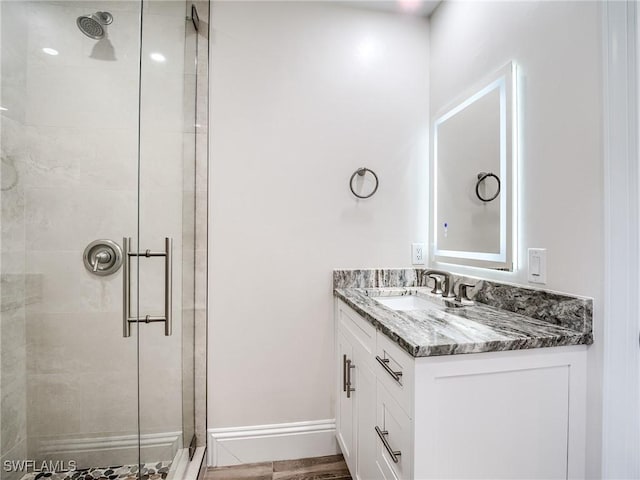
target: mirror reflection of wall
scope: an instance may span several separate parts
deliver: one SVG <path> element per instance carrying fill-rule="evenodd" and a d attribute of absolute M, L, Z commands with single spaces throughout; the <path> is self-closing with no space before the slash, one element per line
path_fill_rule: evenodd
<path fill-rule="evenodd" d="M 500 172 L 500 90 L 493 89 L 438 125 L 437 130 L 438 145 L 437 154 L 438 165 L 437 174 L 437 199 L 439 224 L 435 225 L 439 250 L 500 253 L 500 237 L 499 233 L 500 213 L 499 202 L 497 198 L 490 202 L 483 202 L 477 196 L 475 190 L 478 180 L 476 172 Z M 487 192 L 487 188 L 498 189 L 496 184 L 485 181 L 480 182 L 481 195 L 485 197 L 493 196 L 493 192 Z"/>
<path fill-rule="evenodd" d="M 511 270 L 513 250 L 512 232 L 513 228 L 512 205 L 515 184 L 512 179 L 515 142 L 512 135 L 518 130 L 513 126 L 515 94 L 515 66 L 510 63 L 461 96 L 436 116 L 433 121 L 434 147 L 432 161 L 433 254 L 436 260 L 451 263 L 460 263 Z"/>

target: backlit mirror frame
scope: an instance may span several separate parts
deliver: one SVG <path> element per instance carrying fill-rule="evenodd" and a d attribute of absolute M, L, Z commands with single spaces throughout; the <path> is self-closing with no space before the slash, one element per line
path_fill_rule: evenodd
<path fill-rule="evenodd" d="M 442 109 L 432 120 L 433 130 L 433 145 L 430 165 L 431 219 L 431 238 L 430 258 L 431 264 L 445 263 L 509 271 L 516 269 L 516 258 L 517 220 L 516 216 L 517 204 L 518 122 L 517 97 L 517 68 L 514 62 L 509 63 L 450 104 L 455 106 Z M 500 173 L 501 189 L 499 197 L 500 205 L 500 245 L 499 252 L 482 252 L 450 250 L 441 249 L 438 245 L 438 230 L 439 226 L 438 213 L 438 131 L 445 122 L 478 100 L 496 89 L 500 92 Z"/>

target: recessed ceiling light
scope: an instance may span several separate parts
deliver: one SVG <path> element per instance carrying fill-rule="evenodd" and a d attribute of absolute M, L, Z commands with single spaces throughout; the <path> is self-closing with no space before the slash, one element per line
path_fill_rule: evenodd
<path fill-rule="evenodd" d="M 58 51 L 52 48 L 46 47 L 41 49 L 46 54 L 53 56 L 57 56 L 59 53 Z"/>
<path fill-rule="evenodd" d="M 150 54 L 150 58 L 154 61 L 160 63 L 162 63 L 166 61 L 166 57 L 163 54 L 156 52 Z"/>

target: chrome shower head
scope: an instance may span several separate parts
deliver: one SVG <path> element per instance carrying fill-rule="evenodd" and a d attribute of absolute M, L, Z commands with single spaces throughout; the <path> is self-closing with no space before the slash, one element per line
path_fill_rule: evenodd
<path fill-rule="evenodd" d="M 79 29 L 87 36 L 96 40 L 102 39 L 105 35 L 105 26 L 111 24 L 113 21 L 113 16 L 108 12 L 97 12 L 92 14 L 78 17 L 76 22 Z"/>

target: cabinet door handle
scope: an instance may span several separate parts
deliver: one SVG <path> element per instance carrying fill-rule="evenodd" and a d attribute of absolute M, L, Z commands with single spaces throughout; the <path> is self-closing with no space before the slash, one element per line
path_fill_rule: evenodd
<path fill-rule="evenodd" d="M 399 461 L 398 457 L 401 456 L 401 451 L 394 451 L 391 447 L 386 437 L 388 435 L 388 431 L 383 431 L 377 426 L 375 426 L 375 430 L 377 434 L 394 463 L 398 463 Z"/>
<path fill-rule="evenodd" d="M 381 356 L 376 356 L 376 360 L 380 363 L 390 376 L 391 375 L 399 384 L 400 382 L 400 378 L 402 375 L 402 371 L 393 371 L 389 365 L 389 359 L 383 358 L 379 357 Z"/>
<path fill-rule="evenodd" d="M 350 359 L 346 359 L 346 367 L 347 379 L 346 388 L 347 398 L 351 398 L 351 392 L 355 391 L 355 388 L 352 388 L 351 375 L 351 369 L 355 369 L 355 366 Z"/>
<path fill-rule="evenodd" d="M 346 354 L 343 354 L 343 392 L 347 392 L 347 358 Z"/>

